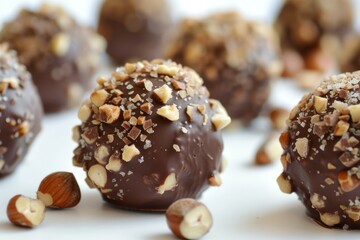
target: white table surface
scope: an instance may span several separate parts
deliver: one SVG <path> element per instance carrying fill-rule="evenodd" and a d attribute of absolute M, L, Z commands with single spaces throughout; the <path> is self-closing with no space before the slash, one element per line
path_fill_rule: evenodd
<path fill-rule="evenodd" d="M 25 160 L 12 175 L 0 180 L 0 240 L 85 239 L 89 240 L 110 239 L 139 239 L 160 240 L 175 239 L 168 228 L 163 214 L 156 214 L 133 212 L 116 209 L 103 202 L 98 191 L 89 189 L 84 182 L 85 174 L 81 169 L 72 166 L 72 152 L 76 145 L 71 139 L 71 128 L 79 123 L 75 110 L 46 116 L 43 122 L 43 129 L 37 138 Z M 331 230 L 319 226 L 306 216 L 304 208 L 295 195 L 286 195 L 280 192 L 276 183 L 276 178 L 282 170 L 280 163 L 260 167 L 253 164 L 255 152 L 269 131 L 270 123 L 265 119 L 259 119 L 247 129 L 224 133 L 225 149 L 224 154 L 229 162 L 227 170 L 222 174 L 223 184 L 220 188 L 210 188 L 200 200 L 205 203 L 213 214 L 214 222 L 213 229 L 202 239 L 340 239 L 358 239 L 358 231 Z M 54 171 L 70 171 L 74 173 L 82 191 L 82 200 L 76 208 L 65 210 L 48 210 L 43 223 L 35 229 L 24 229 L 11 225 L 6 216 L 6 207 L 9 199 L 16 194 L 22 194 L 34 197 L 40 182 L 45 176 Z M 175 4 L 179 17 L 187 12 L 192 15 L 201 14 L 217 9 L 235 6 L 248 16 L 268 21 L 272 20 L 280 1 L 274 0 L 247 1 L 213 0 L 178 0 Z M 274 86 L 270 102 L 276 105 L 289 108 L 295 105 L 304 93 L 296 88 L 291 81 L 278 81 Z M 72 1 L 68 0 L 54 2 L 62 2 L 81 21 L 92 24 L 97 21 L 88 14 L 95 11 L 99 1 L 85 0 Z M 39 1 L 0 1 L 0 21 L 9 18 L 20 5 L 36 5 Z"/>

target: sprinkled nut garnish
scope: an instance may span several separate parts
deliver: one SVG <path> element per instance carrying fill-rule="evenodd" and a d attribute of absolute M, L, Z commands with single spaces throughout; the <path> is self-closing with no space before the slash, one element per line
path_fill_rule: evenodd
<path fill-rule="evenodd" d="M 101 164 L 106 164 L 109 156 L 109 150 L 107 146 L 103 145 L 102 145 L 97 148 L 96 149 L 94 153 L 94 158 Z"/>
<path fill-rule="evenodd" d="M 101 89 L 92 93 L 90 98 L 92 103 L 96 106 L 99 107 L 103 105 L 109 96 L 109 94 L 105 89 Z"/>
<path fill-rule="evenodd" d="M 214 175 L 209 178 L 209 182 L 211 186 L 220 186 L 222 185 L 222 181 L 221 177 L 219 173 L 215 173 Z"/>
<path fill-rule="evenodd" d="M 162 195 L 163 194 L 167 191 L 169 191 L 173 189 L 177 186 L 177 182 L 175 173 L 170 173 L 166 178 L 163 184 L 158 187 L 157 188 L 157 192 Z"/>
<path fill-rule="evenodd" d="M 107 165 L 106 164 L 105 168 L 110 171 L 116 172 L 120 171 L 122 165 L 121 161 L 120 156 L 119 154 L 113 154 L 109 159 L 109 161 Z"/>
<path fill-rule="evenodd" d="M 125 145 L 123 151 L 122 155 L 122 159 L 127 162 L 131 161 L 134 157 L 140 154 L 140 152 L 137 147 L 133 144 L 129 146 Z"/>
<path fill-rule="evenodd" d="M 89 178 L 97 187 L 104 188 L 107 182 L 107 172 L 105 168 L 101 165 L 99 164 L 95 164 L 89 168 L 88 175 Z"/>
<path fill-rule="evenodd" d="M 87 104 L 83 104 L 80 108 L 78 112 L 78 117 L 82 122 L 86 122 L 90 117 L 92 113 L 92 111 L 90 107 Z"/>
<path fill-rule="evenodd" d="M 170 105 L 166 105 L 158 109 L 156 113 L 161 116 L 165 118 L 166 118 L 171 121 L 175 121 L 179 119 L 179 110 L 178 110 L 176 105 L 174 104 Z"/>
<path fill-rule="evenodd" d="M 348 108 L 350 112 L 352 121 L 355 122 L 360 122 L 360 104 L 356 104 L 358 105 L 352 105 L 348 107 Z"/>
<path fill-rule="evenodd" d="M 287 178 L 285 178 L 284 174 L 282 174 L 277 178 L 277 182 L 280 189 L 283 193 L 285 193 L 289 194 L 293 192 L 291 183 L 290 182 Z"/>
<path fill-rule="evenodd" d="M 309 150 L 309 142 L 307 138 L 298 138 L 295 143 L 295 148 L 298 153 L 301 157 L 306 158 Z"/>
<path fill-rule="evenodd" d="M 334 135 L 337 136 L 341 136 L 345 134 L 348 130 L 350 125 L 349 123 L 343 121 L 339 121 L 336 125 L 334 132 Z"/>
<path fill-rule="evenodd" d="M 99 120 L 102 122 L 110 124 L 113 123 L 119 119 L 120 113 L 121 112 L 119 107 L 117 106 L 112 105 L 108 104 L 105 104 L 99 107 L 99 114 L 98 112 Z"/>
<path fill-rule="evenodd" d="M 172 98 L 172 89 L 166 84 L 164 84 L 164 85 L 160 87 L 153 90 L 155 98 L 156 99 L 157 99 L 161 102 L 165 104 L 169 101 L 168 100 Z"/>
<path fill-rule="evenodd" d="M 215 127 L 218 131 L 226 127 L 226 126 L 230 124 L 231 120 L 231 118 L 227 115 L 219 113 L 216 114 L 212 116 L 211 121 L 213 123 Z"/>
<path fill-rule="evenodd" d="M 63 56 L 67 54 L 69 50 L 70 46 L 70 38 L 68 34 L 61 32 L 57 34 L 51 39 L 51 40 L 50 44 L 52 52 L 56 55 L 59 56 Z"/>
<path fill-rule="evenodd" d="M 314 99 L 314 105 L 316 112 L 321 113 L 325 111 L 326 111 L 327 107 L 327 102 L 328 102 L 326 98 L 321 97 L 317 96 L 315 96 Z"/>
<path fill-rule="evenodd" d="M 187 198 L 185 199 L 180 199 L 175 202 L 167 209 L 166 214 L 167 223 L 172 232 L 178 237 L 183 239 L 196 239 L 200 238 L 210 231 L 213 222 L 211 213 L 205 205 L 193 199 Z"/>
<path fill-rule="evenodd" d="M 18 129 L 20 136 L 23 136 L 27 134 L 30 130 L 30 126 L 28 121 L 23 121 L 18 127 Z"/>
<path fill-rule="evenodd" d="M 339 223 L 340 223 L 340 219 L 339 215 L 335 214 L 327 213 L 323 213 L 325 214 L 320 214 L 320 218 L 322 222 L 326 225 L 330 227 L 335 225 Z"/>

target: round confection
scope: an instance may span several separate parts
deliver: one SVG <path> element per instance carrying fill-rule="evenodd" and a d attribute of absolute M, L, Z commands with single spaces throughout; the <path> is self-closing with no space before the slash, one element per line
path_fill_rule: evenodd
<path fill-rule="evenodd" d="M 163 56 L 164 38 L 170 28 L 171 19 L 170 12 L 167 0 L 104 0 L 100 13 L 98 27 L 98 32 L 105 37 L 108 43 L 107 48 L 107 52 L 115 62 L 122 64 L 129 60 L 134 60 L 145 59 L 149 60 Z"/>
<path fill-rule="evenodd" d="M 0 44 L 0 177 L 13 172 L 20 162 L 22 161 L 34 139 L 41 129 L 41 120 L 43 111 L 40 99 L 32 80 L 30 74 L 23 65 L 19 64 L 15 51 L 9 50 L 7 44 Z"/>
<path fill-rule="evenodd" d="M 9 43 L 11 48 L 15 49 L 18 53 L 20 61 L 25 65 L 33 77 L 33 80 L 39 91 L 44 108 L 46 112 L 54 112 L 62 110 L 78 105 L 84 92 L 90 88 L 91 78 L 99 62 L 99 55 L 104 47 L 104 40 L 93 32 L 79 25 L 67 14 L 63 8 L 53 5 L 43 4 L 38 11 L 22 10 L 14 20 L 5 24 L 0 35 L 0 41 Z"/>
<path fill-rule="evenodd" d="M 340 68 L 342 72 L 351 72 L 356 71 L 360 69 L 360 36 L 359 34 L 353 35 L 354 36 L 348 38 L 346 42 L 343 46 L 343 50 L 341 55 L 340 58 Z"/>
<path fill-rule="evenodd" d="M 284 151 L 281 159 L 284 169 L 278 180 L 281 191 L 288 193 L 295 192 L 306 207 L 308 215 L 324 226 L 347 229 L 360 229 L 360 153 L 359 149 L 360 133 L 360 72 L 353 72 L 330 77 L 324 80 L 320 86 L 313 92 L 304 96 L 298 105 L 290 113 L 287 130 L 282 133 L 280 141 Z"/>
<path fill-rule="evenodd" d="M 170 204 L 181 198 L 197 198 L 210 186 L 219 186 L 221 182 L 220 172 L 223 143 L 220 130 L 230 123 L 230 119 L 225 110 L 219 102 L 208 97 L 208 91 L 203 85 L 202 79 L 192 70 L 170 61 L 154 60 L 126 64 L 115 71 L 110 78 L 102 78 L 98 79 L 99 86 L 91 95 L 90 99 L 81 106 L 78 116 L 82 120 L 82 124 L 74 128 L 74 138 L 79 144 L 74 153 L 73 162 L 75 166 L 80 166 L 87 172 L 88 182 L 98 188 L 102 194 L 104 200 L 123 208 L 150 211 L 165 211 Z"/>
<path fill-rule="evenodd" d="M 275 28 L 280 37 L 281 45 L 286 58 L 290 55 L 296 55 L 296 58 L 302 58 L 304 62 L 303 67 L 310 69 L 317 70 L 325 72 L 331 70 L 333 66 L 332 62 L 338 61 L 339 56 L 343 50 L 343 43 L 345 39 L 353 34 L 354 30 L 353 28 L 354 18 L 353 6 L 351 0 L 335 0 L 331 1 L 323 0 L 286 0 L 280 11 L 275 24 Z"/>
<path fill-rule="evenodd" d="M 270 79 L 280 74 L 282 67 L 279 57 L 278 50 L 278 43 L 271 28 L 263 24 L 247 21 L 237 13 L 233 12 L 226 12 L 212 15 L 202 19 L 187 19 L 182 22 L 178 35 L 173 41 L 167 52 L 167 57 L 171 58 L 175 61 L 179 62 L 196 70 L 203 79 L 213 98 L 220 100 L 232 118 L 242 121 L 244 124 L 248 123 L 258 115 L 269 96 L 270 84 Z"/>

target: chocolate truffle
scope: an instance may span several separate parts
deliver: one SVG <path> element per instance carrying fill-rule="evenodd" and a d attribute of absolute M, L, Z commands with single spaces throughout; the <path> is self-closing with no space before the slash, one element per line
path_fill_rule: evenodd
<path fill-rule="evenodd" d="M 343 41 L 354 32 L 353 26 L 354 18 L 353 6 L 350 0 L 286 0 L 280 11 L 275 24 L 275 28 L 279 35 L 284 55 L 285 67 L 284 75 L 289 76 L 293 76 L 303 69 L 308 69 L 323 72 L 331 71 L 335 66 L 340 54 L 343 49 Z"/>
<path fill-rule="evenodd" d="M 40 130 L 41 126 L 41 120 L 43 111 L 40 99 L 37 91 L 32 81 L 31 76 L 24 66 L 19 64 L 15 51 L 9 50 L 7 44 L 0 44 L 0 177 L 7 174 L 11 173 L 23 159 L 34 139 Z"/>
<path fill-rule="evenodd" d="M 340 65 L 341 71 L 346 72 L 351 72 L 355 71 L 360 70 L 360 33 L 349 38 L 343 46 L 343 50 L 341 55 L 340 58 Z"/>
<path fill-rule="evenodd" d="M 170 61 L 154 60 L 126 64 L 115 71 L 110 78 L 98 78 L 99 87 L 91 94 L 90 99 L 81 106 L 78 115 L 82 122 L 80 126 L 75 127 L 73 137 L 79 144 L 74 153 L 73 162 L 75 166 L 80 166 L 87 172 L 88 182 L 98 188 L 102 194 L 104 200 L 123 208 L 148 211 L 164 211 L 171 203 L 181 198 L 198 198 L 210 186 L 217 186 L 221 184 L 220 172 L 223 143 L 220 130 L 230 123 L 230 119 L 225 110 L 219 102 L 208 97 L 208 91 L 203 85 L 202 79 L 192 70 Z"/>
<path fill-rule="evenodd" d="M 282 191 L 286 193 L 296 193 L 307 209 L 307 214 L 320 224 L 329 227 L 348 229 L 360 229 L 360 153 L 359 149 L 360 133 L 360 72 L 354 72 L 326 78 L 318 88 L 313 92 L 304 96 L 300 102 L 292 111 L 289 118 L 287 130 L 283 132 L 280 138 L 280 142 L 284 150 L 281 160 L 284 170 L 278 179 L 278 183 Z"/>
<path fill-rule="evenodd" d="M 171 22 L 169 6 L 167 0 L 104 0 L 100 14 L 98 26 L 98 32 L 105 37 L 108 43 L 107 48 L 107 53 L 112 57 L 115 62 L 122 64 L 129 60 L 134 60 L 145 59 L 150 60 L 154 58 L 158 58 L 163 56 L 164 38 L 170 29 Z"/>
<path fill-rule="evenodd" d="M 178 35 L 173 41 L 167 52 L 167 57 L 171 58 L 175 61 L 179 62 L 196 70 L 203 79 L 213 98 L 220 100 L 233 119 L 241 120 L 244 124 L 248 123 L 258 115 L 269 95 L 270 85 L 270 79 L 275 76 L 279 75 L 282 69 L 281 62 L 279 58 L 277 41 L 272 29 L 264 24 L 247 21 L 237 13 L 233 12 L 226 12 L 217 14 L 211 15 L 203 19 L 187 19 L 182 22 Z"/>
<path fill-rule="evenodd" d="M 9 43 L 11 47 L 17 51 L 21 62 L 26 66 L 33 77 L 34 82 L 38 89 L 46 112 L 56 112 L 73 106 L 79 104 L 84 92 L 90 88 L 91 78 L 99 62 L 99 53 L 105 48 L 103 39 L 95 33 L 79 25 L 67 14 L 63 8 L 53 5 L 43 4 L 38 11 L 22 10 L 14 20 L 5 24 L 0 35 L 0 41 Z"/>

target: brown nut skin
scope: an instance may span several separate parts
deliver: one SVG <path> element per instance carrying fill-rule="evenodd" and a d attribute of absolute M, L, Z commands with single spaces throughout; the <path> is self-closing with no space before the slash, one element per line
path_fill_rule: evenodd
<path fill-rule="evenodd" d="M 169 205 L 178 199 L 187 197 L 198 198 L 211 185 L 210 180 L 214 176 L 218 176 L 221 166 L 221 154 L 223 150 L 223 144 L 220 129 L 230 123 L 230 118 L 219 102 L 209 98 L 207 90 L 202 84 L 201 78 L 191 69 L 182 66 L 170 61 L 157 60 L 150 62 L 145 61 L 129 64 L 119 68 L 105 81 L 98 81 L 99 85 L 92 95 L 91 101 L 86 101 L 80 109 L 91 109 L 90 117 L 85 119 L 79 127 L 78 141 L 79 145 L 74 151 L 73 164 L 82 167 L 87 173 L 89 179 L 101 192 L 104 200 L 120 207 L 137 210 L 152 211 L 165 211 Z M 120 107 L 121 111 L 116 121 L 110 123 L 102 122 L 101 106 L 97 108 L 94 103 L 98 105 L 110 104 Z M 185 88 L 181 90 L 179 82 L 184 84 Z"/>
<path fill-rule="evenodd" d="M 15 170 L 18 165 L 25 157 L 33 141 L 41 129 L 41 122 L 43 111 L 40 99 L 37 91 L 34 85 L 30 74 L 23 65 L 20 64 L 14 50 L 9 50 L 7 44 L 0 44 L 0 177 L 9 174 Z"/>
<path fill-rule="evenodd" d="M 146 0 L 104 0 L 100 13 L 98 27 L 98 32 L 105 37 L 108 43 L 106 51 L 113 60 L 118 63 L 123 64 L 128 61 L 140 60 L 143 59 L 150 60 L 154 58 L 158 58 L 163 57 L 163 53 L 165 44 L 165 38 L 170 29 L 171 23 L 170 8 L 168 5 L 168 0 L 154 0 L 150 1 Z"/>
<path fill-rule="evenodd" d="M 178 237 L 182 239 L 196 239 L 200 238 L 209 232 L 212 226 L 213 222 L 212 216 L 208 208 L 204 204 L 199 202 L 194 199 L 188 198 L 180 199 L 170 205 L 166 212 L 166 217 L 167 223 L 172 232 Z"/>
<path fill-rule="evenodd" d="M 282 66 L 277 38 L 271 27 L 264 24 L 252 22 L 245 19 L 236 12 L 223 12 L 208 16 L 202 19 L 186 19 L 182 22 L 179 33 L 171 43 L 167 53 L 167 57 L 184 65 L 192 68 L 198 72 L 203 78 L 205 84 L 209 90 L 212 97 L 219 100 L 224 106 L 232 118 L 236 119 L 245 124 L 257 117 L 269 95 L 270 87 L 270 80 L 280 75 L 282 70 Z"/>
<path fill-rule="evenodd" d="M 15 225 L 23 227 L 27 227 L 31 228 L 37 226 L 43 221 L 45 213 L 45 205 L 39 200 L 29 198 L 22 195 L 17 195 L 10 199 L 7 208 L 7 215 L 10 221 Z"/>
<path fill-rule="evenodd" d="M 337 75 L 326 78 L 318 88 L 309 94 L 305 95 L 299 103 L 291 112 L 288 127 L 280 137 L 280 141 L 284 151 L 281 159 L 284 169 L 278 180 L 281 190 L 287 193 L 295 192 L 306 208 L 308 215 L 320 224 L 327 227 L 349 229 L 360 229 L 360 207 L 359 202 L 360 182 L 359 178 L 360 174 L 359 168 L 360 158 L 359 152 L 360 142 L 359 132 L 360 110 L 360 99 L 353 97 L 359 95 L 360 83 L 360 72 L 354 72 Z"/>
<path fill-rule="evenodd" d="M 45 177 L 41 182 L 38 189 L 37 194 L 37 198 L 43 202 L 47 208 L 53 208 L 62 209 L 65 208 L 70 208 L 74 207 L 80 202 L 81 198 L 81 194 L 79 186 L 73 174 L 69 172 L 55 172 Z"/>
<path fill-rule="evenodd" d="M 26 10 L 21 10 L 15 19 L 4 24 L 3 28 L 0 34 L 0 42 L 9 42 L 11 48 L 17 51 L 20 61 L 27 67 L 28 71 L 32 74 L 33 80 L 38 89 L 46 113 L 56 112 L 79 105 L 82 96 L 91 86 L 91 82 L 89 81 L 99 65 L 100 60 L 99 56 L 105 47 L 105 42 L 102 38 L 90 30 L 80 25 L 62 8 L 56 5 L 44 4 L 36 11 Z"/>

